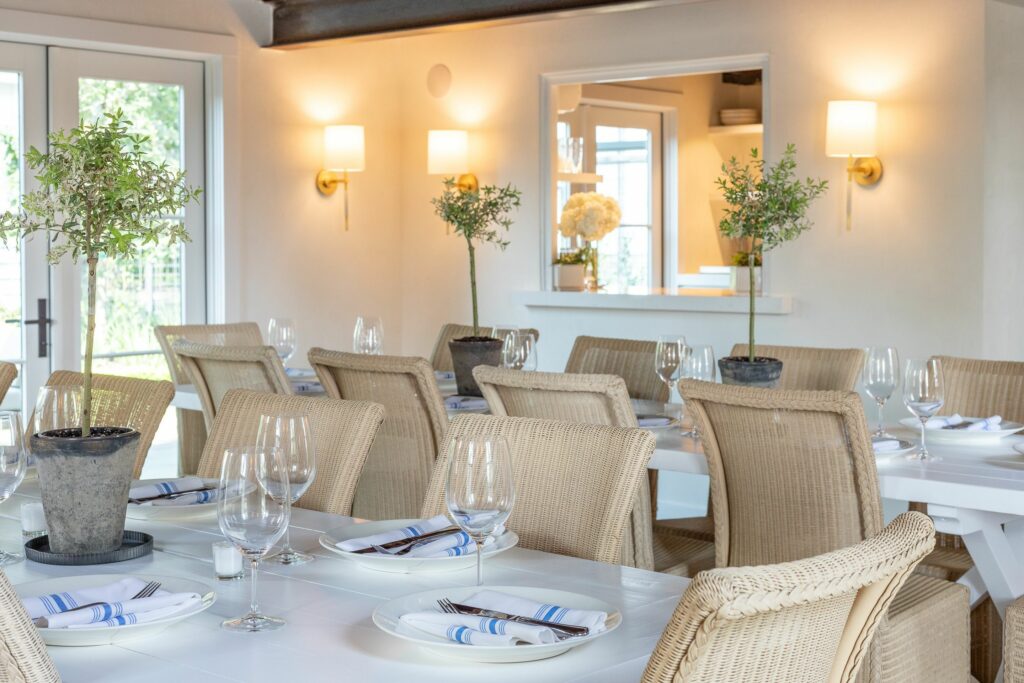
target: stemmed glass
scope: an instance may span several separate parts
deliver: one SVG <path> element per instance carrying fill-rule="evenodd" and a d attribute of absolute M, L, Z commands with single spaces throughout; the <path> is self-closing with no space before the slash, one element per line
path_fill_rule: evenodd
<path fill-rule="evenodd" d="M 687 349 L 685 336 L 662 335 L 659 339 L 656 347 L 655 360 L 655 370 L 657 375 L 668 387 L 670 401 L 672 391 L 680 376 Z"/>
<path fill-rule="evenodd" d="M 923 461 L 936 461 L 942 459 L 929 453 L 926 446 L 926 421 L 938 412 L 944 403 L 943 382 L 941 364 L 937 358 L 927 360 L 911 360 L 907 362 L 904 380 L 903 400 L 908 410 L 921 421 L 921 443 L 918 451 L 907 456 L 907 458 Z"/>
<path fill-rule="evenodd" d="M 884 429 L 884 405 L 899 386 L 900 376 L 900 364 L 897 350 L 893 347 L 873 347 L 868 349 L 862 373 L 862 383 L 867 394 L 874 399 L 878 406 L 878 427 L 872 436 L 876 439 L 886 438 L 890 436 Z"/>
<path fill-rule="evenodd" d="M 81 427 L 81 387 L 75 386 L 42 386 L 38 391 L 33 420 L 30 433 L 37 434 L 42 432 L 60 429 L 77 428 Z"/>
<path fill-rule="evenodd" d="M 27 463 L 27 457 L 22 427 L 19 413 L 12 411 L 0 412 L 0 502 L 6 501 L 15 491 L 24 479 Z M 21 555 L 0 550 L 0 566 L 10 565 L 24 559 Z"/>
<path fill-rule="evenodd" d="M 709 345 L 695 345 L 688 348 L 684 356 L 681 374 L 683 378 L 710 382 L 714 382 L 716 377 L 716 361 L 713 347 Z M 683 432 L 683 436 L 698 438 L 699 432 L 695 424 Z"/>
<path fill-rule="evenodd" d="M 520 333 L 522 337 L 522 344 L 524 348 L 525 359 L 524 364 L 522 369 L 526 371 L 536 371 L 538 366 L 537 341 L 536 334 L 521 329 Z"/>
<path fill-rule="evenodd" d="M 528 354 L 528 350 L 525 344 L 525 335 L 519 330 L 509 330 L 504 337 L 502 349 L 502 360 L 504 368 L 519 370 L 523 369 Z"/>
<path fill-rule="evenodd" d="M 283 363 L 287 363 L 295 352 L 296 348 L 296 337 L 294 324 L 292 320 L 288 318 L 271 318 L 268 325 L 268 339 L 269 343 L 276 351 Z"/>
<path fill-rule="evenodd" d="M 257 580 L 259 561 L 283 535 L 289 524 L 290 513 L 287 466 L 280 449 L 262 450 L 254 447 L 226 449 L 223 460 L 220 483 L 222 494 L 217 503 L 218 522 L 223 535 L 233 543 L 251 563 L 251 596 L 249 612 L 241 617 L 224 621 L 222 627 L 229 630 L 253 632 L 278 629 L 284 625 L 284 620 L 261 614 L 257 600 Z M 270 488 L 277 488 L 278 496 L 271 495 Z"/>
<path fill-rule="evenodd" d="M 286 469 L 288 486 L 282 488 L 277 481 L 271 479 L 263 483 L 276 500 L 287 503 L 289 507 L 299 500 L 312 484 L 316 476 L 316 460 L 308 416 L 304 414 L 277 414 L 260 416 L 257 440 L 257 449 L 264 450 L 278 449 L 282 452 Z M 313 555 L 294 550 L 290 545 L 290 528 L 285 531 L 284 549 L 269 557 L 268 561 L 286 565 L 302 564 L 314 560 Z"/>
<path fill-rule="evenodd" d="M 383 324 L 380 318 L 376 316 L 361 315 L 357 317 L 353 333 L 353 352 L 371 355 L 383 355 Z"/>
<path fill-rule="evenodd" d="M 485 540 L 508 518 L 514 505 L 515 491 L 509 446 L 506 439 L 499 435 L 481 435 L 457 438 L 451 441 L 445 498 L 448 511 L 459 527 L 476 542 L 477 568 L 477 585 L 482 585 L 482 556 Z"/>

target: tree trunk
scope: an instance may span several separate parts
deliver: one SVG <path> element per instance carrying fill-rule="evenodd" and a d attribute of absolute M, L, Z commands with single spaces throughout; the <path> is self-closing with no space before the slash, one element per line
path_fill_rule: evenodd
<path fill-rule="evenodd" d="M 82 437 L 89 437 L 92 424 L 92 368 L 95 327 L 96 299 L 96 273 L 98 258 L 94 254 L 90 254 L 87 259 L 88 276 L 87 295 L 87 322 L 83 374 L 82 413 Z"/>
<path fill-rule="evenodd" d="M 472 299 L 472 308 L 473 336 L 480 336 L 479 325 L 477 288 L 476 277 L 475 254 L 475 249 L 471 240 L 467 238 L 467 242 L 469 254 L 471 293 Z"/>
<path fill-rule="evenodd" d="M 749 308 L 749 342 L 748 346 L 749 360 L 752 363 L 755 357 L 755 305 L 756 301 L 755 282 L 755 268 L 756 260 L 755 255 L 752 250 L 748 256 L 749 290 L 750 303 Z"/>

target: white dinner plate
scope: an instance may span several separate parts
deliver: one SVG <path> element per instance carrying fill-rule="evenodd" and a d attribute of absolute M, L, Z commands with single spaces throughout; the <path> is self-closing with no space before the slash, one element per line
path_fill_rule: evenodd
<path fill-rule="evenodd" d="M 1005 420 L 999 425 L 1001 429 L 993 431 L 971 431 L 964 429 L 949 429 L 927 428 L 927 440 L 930 442 L 968 445 L 973 444 L 992 444 L 1005 437 L 1024 429 L 1024 424 L 1007 420 Z M 899 423 L 920 433 L 920 420 L 913 417 L 901 419 Z M 967 422 L 976 421 L 982 418 L 970 417 L 963 417 Z"/>
<path fill-rule="evenodd" d="M 88 646 L 107 645 L 154 635 L 174 624 L 201 612 L 213 605 L 217 597 L 210 585 L 186 579 L 166 576 L 115 574 L 69 576 L 19 584 L 14 587 L 19 597 L 23 598 L 100 586 L 133 577 L 146 581 L 157 581 L 161 583 L 160 589 L 173 593 L 186 592 L 196 593 L 202 596 L 202 603 L 184 612 L 153 622 L 120 626 L 85 629 L 61 629 L 37 628 L 38 632 L 47 645 L 58 646 Z"/>
<path fill-rule="evenodd" d="M 189 505 L 164 505 L 163 506 L 128 504 L 126 514 L 128 518 L 147 520 L 168 520 L 199 517 L 204 516 L 216 516 L 217 500 L 211 502 Z M 132 486 L 139 486 L 166 481 L 166 477 L 133 481 Z M 206 486 L 219 486 L 219 479 L 204 478 L 203 481 Z"/>
<path fill-rule="evenodd" d="M 917 446 L 911 441 L 904 439 L 897 439 L 899 442 L 899 446 L 897 449 L 880 452 L 878 451 L 874 451 L 874 455 L 878 458 L 905 455 L 912 452 L 917 449 Z"/>
<path fill-rule="evenodd" d="M 411 558 L 404 556 L 385 556 L 374 553 L 362 554 L 342 551 L 337 547 L 337 543 L 354 538 L 367 536 L 412 525 L 420 521 L 415 519 L 387 520 L 350 525 L 330 530 L 322 534 L 319 540 L 321 545 L 339 556 L 373 570 L 400 573 L 438 572 L 453 571 L 476 566 L 476 554 L 454 557 L 422 558 Z M 509 549 L 518 544 L 519 536 L 508 529 L 491 545 L 484 550 L 482 558 L 486 559 Z"/>
<path fill-rule="evenodd" d="M 486 586 L 487 589 L 524 597 L 539 602 L 580 609 L 603 611 L 607 613 L 606 631 L 549 644 L 520 644 L 513 646 L 476 646 L 457 643 L 422 631 L 400 621 L 401 615 L 418 611 L 439 611 L 437 601 L 445 597 L 456 603 L 466 599 L 482 589 L 475 586 L 434 589 L 394 599 L 377 607 L 373 614 L 373 621 L 383 631 L 398 638 L 415 643 L 440 655 L 476 662 L 495 663 L 524 662 L 550 658 L 609 634 L 621 624 L 622 616 L 617 608 L 601 600 L 578 593 L 535 587 L 509 586 Z"/>

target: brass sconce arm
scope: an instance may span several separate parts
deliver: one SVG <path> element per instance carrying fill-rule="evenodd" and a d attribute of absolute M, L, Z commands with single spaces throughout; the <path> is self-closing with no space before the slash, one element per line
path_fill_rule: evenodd
<path fill-rule="evenodd" d="M 334 194 L 339 184 L 344 186 L 344 212 L 345 230 L 349 231 L 349 205 L 348 198 L 349 178 L 348 171 L 344 171 L 340 174 L 334 171 L 326 170 L 321 170 L 317 173 L 316 180 L 316 186 L 320 193 L 325 196 L 330 196 Z"/>

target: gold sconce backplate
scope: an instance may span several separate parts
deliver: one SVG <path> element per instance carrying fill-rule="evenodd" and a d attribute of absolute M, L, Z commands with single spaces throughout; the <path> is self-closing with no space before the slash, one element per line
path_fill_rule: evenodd
<path fill-rule="evenodd" d="M 862 186 L 870 186 L 876 184 L 881 180 L 883 173 L 883 167 L 880 160 L 876 157 L 864 157 L 851 160 L 849 167 L 849 171 L 856 182 Z"/>
<path fill-rule="evenodd" d="M 461 174 L 457 180 L 456 185 L 459 190 L 463 192 L 477 192 L 479 188 L 478 178 L 473 174 Z"/>
<path fill-rule="evenodd" d="M 332 195 L 336 192 L 338 185 L 343 183 L 342 178 L 335 172 L 326 170 L 322 170 L 317 173 L 316 180 L 316 186 L 320 193 L 326 196 Z"/>

